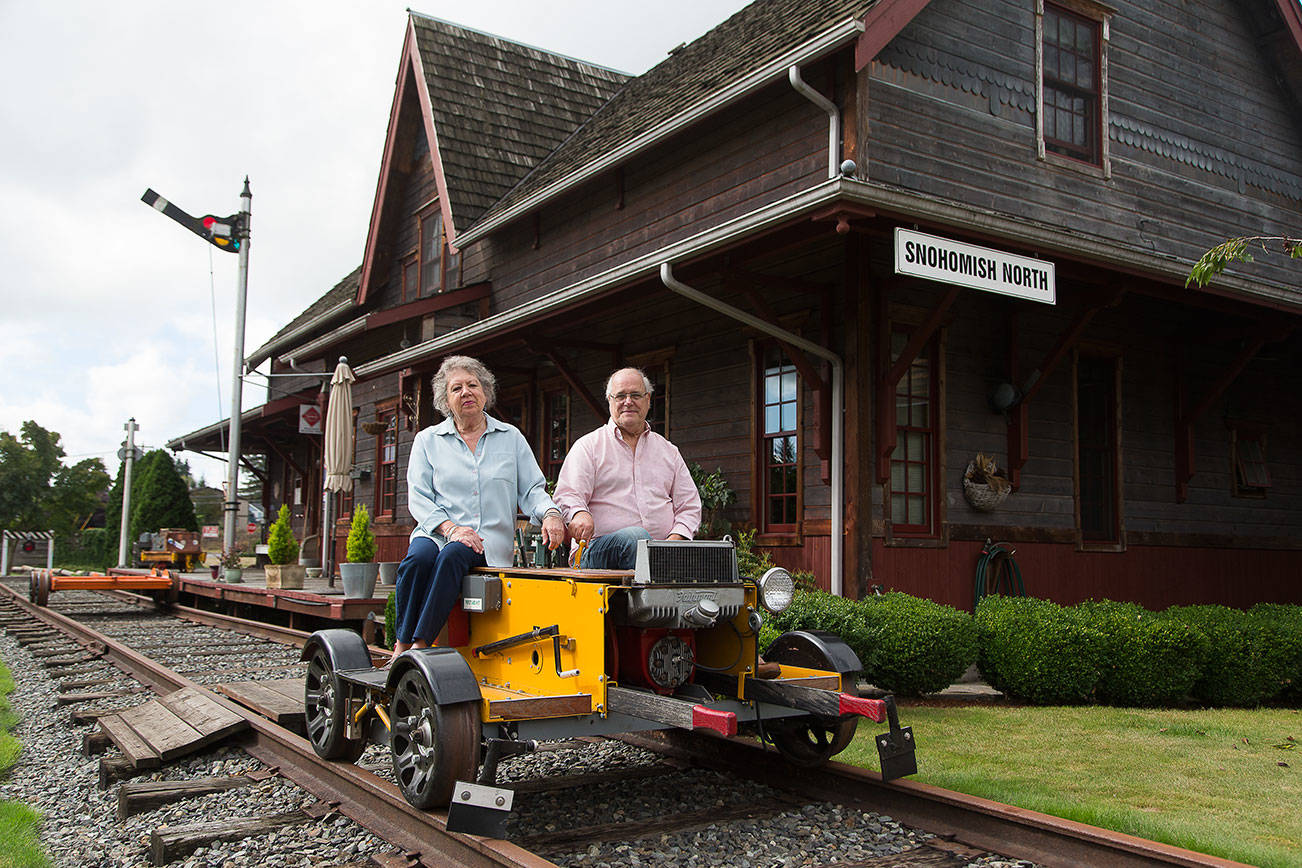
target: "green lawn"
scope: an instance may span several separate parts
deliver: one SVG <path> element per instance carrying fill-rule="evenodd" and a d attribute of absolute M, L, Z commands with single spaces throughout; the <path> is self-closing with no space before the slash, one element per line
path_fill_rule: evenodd
<path fill-rule="evenodd" d="M 1146 710 L 1097 707 L 1066 708 L 995 705 L 940 707 L 901 704 L 901 723 L 912 726 L 917 737 L 918 781 L 1258 866 L 1298 866 L 1302 861 L 1302 713 L 1284 709 Z M 878 767 L 871 726 L 861 726 L 855 742 L 837 759 L 871 768 Z"/>
<path fill-rule="evenodd" d="M 0 865 L 9 868 L 48 868 L 49 863 L 40 846 L 38 837 L 39 815 L 26 805 L 9 801 L 0 801 Z M 14 688 L 13 676 L 0 660 L 0 779 L 8 776 L 21 753 L 21 745 L 9 732 L 18 720 L 10 709 L 7 698 Z"/>

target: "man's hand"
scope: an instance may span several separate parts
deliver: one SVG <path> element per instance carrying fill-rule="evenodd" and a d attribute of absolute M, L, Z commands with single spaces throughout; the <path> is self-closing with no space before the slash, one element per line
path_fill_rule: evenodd
<path fill-rule="evenodd" d="M 559 514 L 554 511 L 546 515 L 542 522 L 542 532 L 543 540 L 549 550 L 554 550 L 564 542 L 565 534 L 565 526 Z"/>
<path fill-rule="evenodd" d="M 594 522 L 591 514 L 586 511 L 578 511 L 571 519 L 569 525 L 569 533 L 573 539 L 581 541 L 587 541 L 592 539 L 594 528 Z"/>
<path fill-rule="evenodd" d="M 679 534 L 675 533 L 671 533 L 667 538 L 669 540 L 685 540 L 686 538 Z"/>

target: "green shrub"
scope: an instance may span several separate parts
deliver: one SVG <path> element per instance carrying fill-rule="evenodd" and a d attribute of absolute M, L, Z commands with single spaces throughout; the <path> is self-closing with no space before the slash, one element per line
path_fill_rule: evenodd
<path fill-rule="evenodd" d="M 977 664 L 990 684 L 1010 697 L 1039 704 L 1080 704 L 1092 701 L 1099 679 L 1105 636 L 1089 624 L 1083 615 L 1045 600 L 1025 597 L 996 596 L 985 597 L 978 605 L 975 618 L 980 647 Z"/>
<path fill-rule="evenodd" d="M 1218 605 L 1169 607 L 1164 614 L 1168 617 L 1193 626 L 1205 635 L 1208 645 L 1201 673 L 1193 689 L 1196 699 L 1211 706 L 1255 707 L 1271 700 L 1282 692 L 1290 665 L 1295 663 L 1296 649 L 1289 640 L 1291 630 L 1277 619 L 1266 614 L 1256 617 L 1244 611 Z"/>
<path fill-rule="evenodd" d="M 366 563 L 374 560 L 376 552 L 376 545 L 374 536 L 370 529 L 370 518 L 368 508 L 363 504 L 357 504 L 354 509 L 351 525 L 346 544 L 346 558 L 349 563 Z"/>
<path fill-rule="evenodd" d="M 288 505 L 281 505 L 276 521 L 269 528 L 268 543 L 268 557 L 271 563 L 277 565 L 285 565 L 294 563 L 298 557 L 299 549 L 299 544 L 293 533 L 290 522 L 290 513 Z"/>
<path fill-rule="evenodd" d="M 977 636 L 971 615 L 926 599 L 899 592 L 892 592 L 860 601 L 857 606 L 863 614 L 873 648 L 872 665 L 865 664 L 864 677 L 874 685 L 899 695 L 915 696 L 943 690 L 956 681 L 977 658 Z"/>
<path fill-rule="evenodd" d="M 789 608 L 780 614 L 767 616 L 760 635 L 760 648 L 766 648 L 783 633 L 795 630 L 823 630 L 839 636 L 859 658 L 863 670 L 867 671 L 875 666 L 877 652 L 874 635 L 869 628 L 860 604 L 856 601 L 836 596 L 824 591 L 807 591 L 798 589 Z"/>
<path fill-rule="evenodd" d="M 1284 659 L 1284 668 L 1280 674 L 1282 688 L 1275 701 L 1293 708 L 1302 706 L 1302 606 L 1270 603 L 1258 603 L 1248 613 L 1255 618 L 1274 621 L 1279 631 L 1281 643 L 1281 655 Z M 1293 653 L 1288 653 L 1290 647 Z"/>
<path fill-rule="evenodd" d="M 774 566 L 773 562 L 766 552 L 758 552 L 754 550 L 753 541 L 756 534 L 756 529 L 744 530 L 739 531 L 734 542 L 737 554 L 739 575 L 757 580 L 768 569 Z"/>
<path fill-rule="evenodd" d="M 688 466 L 691 477 L 698 490 L 702 505 L 702 522 L 697 534 L 698 538 L 718 539 L 730 531 L 731 525 L 722 515 L 723 511 L 736 501 L 736 493 L 728 484 L 720 467 L 708 475 L 699 464 L 692 462 Z"/>
<path fill-rule="evenodd" d="M 393 649 L 396 639 L 396 591 L 391 591 L 386 602 L 385 611 L 385 633 L 383 647 Z"/>
<path fill-rule="evenodd" d="M 1200 674 L 1208 643 L 1202 633 L 1189 625 L 1151 612 L 1136 604 L 1110 601 L 1088 601 L 1075 608 L 1081 620 L 1099 631 L 1103 638 L 1103 652 L 1099 659 L 1100 674 L 1098 688 L 1098 700 L 1111 705 L 1133 707 L 1150 707 L 1178 705 L 1185 702 Z"/>

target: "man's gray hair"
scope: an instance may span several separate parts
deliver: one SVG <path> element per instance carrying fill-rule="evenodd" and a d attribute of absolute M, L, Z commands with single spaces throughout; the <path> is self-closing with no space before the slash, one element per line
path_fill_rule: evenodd
<path fill-rule="evenodd" d="M 654 393 L 654 385 L 650 379 L 642 369 L 630 366 L 616 370 L 607 379 L 604 389 L 605 394 L 608 398 L 612 397 L 610 390 L 610 385 L 615 376 L 626 371 L 630 371 L 634 372 L 640 376 L 644 386 L 644 391 L 649 395 Z"/>
<path fill-rule="evenodd" d="M 433 402 L 436 409 L 446 417 L 452 416 L 448 401 L 447 392 L 448 380 L 453 371 L 461 370 L 465 371 L 478 379 L 485 395 L 485 412 L 495 404 L 496 394 L 496 378 L 479 360 L 468 356 L 454 355 L 445 358 L 431 381 Z"/>

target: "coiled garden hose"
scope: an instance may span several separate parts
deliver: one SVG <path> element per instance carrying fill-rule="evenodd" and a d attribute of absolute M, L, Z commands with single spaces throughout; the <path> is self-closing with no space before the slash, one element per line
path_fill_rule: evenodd
<path fill-rule="evenodd" d="M 1025 596 L 1025 589 L 1020 569 L 1014 557 L 1015 551 L 1001 544 L 987 540 L 983 548 L 976 567 L 975 580 L 974 607 L 986 596 L 996 594 L 1011 596 Z"/>

